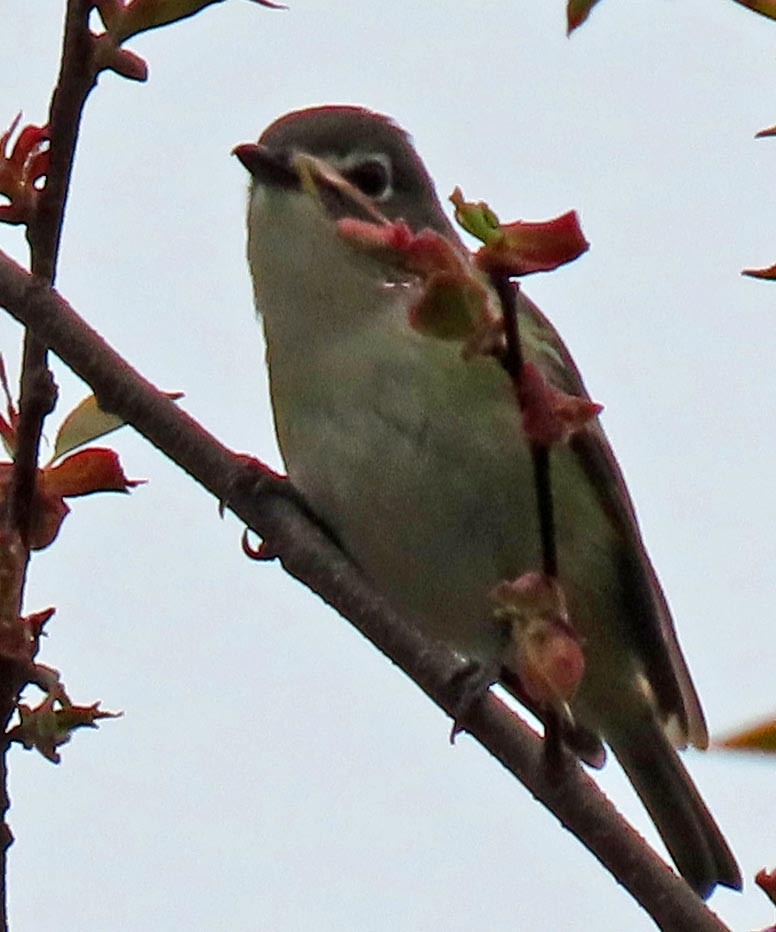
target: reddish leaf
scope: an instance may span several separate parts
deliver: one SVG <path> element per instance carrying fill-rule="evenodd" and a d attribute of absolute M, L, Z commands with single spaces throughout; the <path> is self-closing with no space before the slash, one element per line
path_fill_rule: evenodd
<path fill-rule="evenodd" d="M 565 441 L 574 433 L 582 429 L 604 409 L 601 405 L 584 398 L 567 394 L 556 389 L 548 383 L 538 368 L 530 362 L 525 362 L 522 367 L 518 382 L 518 392 L 523 420 L 523 428 L 531 441 L 548 447 L 556 443 Z"/>
<path fill-rule="evenodd" d="M 776 126 L 772 126 L 768 128 L 760 131 L 755 134 L 755 138 L 764 138 L 776 136 Z"/>
<path fill-rule="evenodd" d="M 64 502 L 64 497 L 77 497 L 94 493 L 108 491 L 127 492 L 144 480 L 129 480 L 124 474 L 117 454 L 113 450 L 91 447 L 66 457 L 59 465 L 39 470 L 36 496 L 33 505 L 31 527 L 27 544 L 33 551 L 47 548 L 55 540 L 64 519 L 70 512 L 70 507 Z M 11 464 L 0 464 L 1 469 Z"/>
<path fill-rule="evenodd" d="M 56 608 L 50 607 L 46 609 L 36 612 L 24 617 L 22 620 L 28 627 L 36 639 L 41 636 L 43 629 L 46 624 L 56 612 Z"/>
<path fill-rule="evenodd" d="M 410 325 L 419 332 L 444 340 L 472 341 L 490 324 L 490 315 L 488 310 L 487 293 L 479 282 L 473 278 L 445 272 L 441 272 L 430 276 L 426 282 L 420 298 L 410 309 L 409 318 Z"/>
<path fill-rule="evenodd" d="M 517 629 L 515 649 L 517 654 L 515 669 L 522 687 L 530 698 L 541 705 L 553 707 L 571 702 L 583 678 L 585 667 L 585 661 L 581 643 L 571 627 L 560 619 L 535 618 L 523 627 Z"/>
<path fill-rule="evenodd" d="M 102 0 L 99 4 L 100 12 L 107 29 L 116 42 L 120 43 L 133 35 L 190 17 L 220 0 L 131 0 L 126 4 Z M 274 9 L 283 9 L 283 5 L 267 0 L 254 0 L 257 4 Z"/>
<path fill-rule="evenodd" d="M 56 466 L 49 465 L 37 471 L 35 492 L 30 509 L 30 527 L 24 545 L 33 551 L 47 548 L 56 538 L 63 521 L 70 511 L 63 498 L 82 496 L 96 492 L 111 491 L 127 492 L 143 480 L 130 480 L 124 475 L 117 453 L 108 449 L 91 447 L 67 457 Z M 65 420 L 57 436 L 55 458 L 67 451 L 119 427 L 123 422 L 99 409 L 93 396 L 88 396 Z M 12 455 L 16 443 L 15 426 L 18 415 L 11 401 L 3 362 L 0 356 L 0 387 L 6 394 L 9 422 L 0 415 L 0 436 Z M 14 463 L 0 461 L 0 509 L 5 504 L 13 474 Z M 170 398 L 178 398 L 180 394 L 171 394 Z"/>
<path fill-rule="evenodd" d="M 56 611 L 54 607 L 50 608 L 18 618 L 12 624 L 6 620 L 0 628 L 0 657 L 13 663 L 27 666 L 32 663 L 38 651 L 40 638 L 44 627 Z M 21 565 L 26 551 L 17 534 L 11 535 L 4 531 L 0 544 L 3 554 L 4 567 L 7 572 L 13 563 L 17 563 L 15 569 L 19 572 L 23 571 Z M 35 684 L 40 685 L 40 676 L 43 671 L 52 669 L 35 663 Z"/>
<path fill-rule="evenodd" d="M 448 239 L 430 229 L 425 229 L 416 235 L 404 221 L 377 223 L 350 218 L 337 221 L 337 229 L 341 236 L 360 249 L 412 274 L 429 275 L 436 272 L 453 273 L 462 273 L 465 267 L 463 257 Z"/>
<path fill-rule="evenodd" d="M 772 902 L 776 905 L 776 870 L 769 871 L 762 869 L 755 875 L 755 883 L 759 886 Z"/>
<path fill-rule="evenodd" d="M 475 257 L 475 263 L 486 272 L 500 275 L 521 276 L 544 271 L 550 271 L 579 257 L 590 247 L 583 235 L 576 212 L 571 211 L 551 220 L 542 222 L 530 222 L 520 221 L 499 227 L 502 236 L 481 248 Z"/>
<path fill-rule="evenodd" d="M 502 582 L 493 591 L 492 596 L 496 602 L 496 617 L 509 626 L 510 640 L 503 663 L 516 673 L 527 696 L 543 707 L 565 708 L 575 694 L 583 678 L 585 667 L 584 653 L 578 636 L 568 621 L 564 596 L 557 579 L 535 572 L 527 573 L 515 580 Z"/>
<path fill-rule="evenodd" d="M 129 480 L 123 472 L 118 455 L 111 449 L 92 447 L 80 451 L 65 458 L 59 465 L 42 470 L 40 474 L 40 485 L 42 493 L 47 496 L 76 497 L 102 491 L 113 491 L 126 492 L 144 482 L 144 480 Z"/>
<path fill-rule="evenodd" d="M 467 341 L 472 340 L 491 324 L 487 290 L 471 268 L 468 253 L 462 252 L 447 238 L 428 228 L 416 234 L 404 221 L 377 223 L 348 218 L 337 222 L 338 232 L 355 247 L 421 280 L 424 286 L 409 312 L 409 324 L 420 332 L 441 339 Z"/>
<path fill-rule="evenodd" d="M 741 274 L 751 277 L 766 280 L 776 280 L 776 264 L 769 267 L 760 269 L 744 269 Z"/>
<path fill-rule="evenodd" d="M 568 0 L 567 7 L 567 34 L 569 34 L 581 25 L 588 17 L 592 9 L 599 0 Z"/>
<path fill-rule="evenodd" d="M 449 198 L 455 207 L 456 219 L 467 231 L 482 241 L 484 245 L 475 256 L 475 264 L 486 273 L 507 276 L 521 276 L 541 271 L 550 271 L 577 258 L 589 248 L 581 229 L 576 212 L 571 211 L 552 220 L 540 222 L 519 221 L 509 224 L 501 224 L 497 216 L 485 202 L 466 202 L 460 188 L 456 188 Z"/>
<path fill-rule="evenodd" d="M 0 205 L 0 220 L 12 224 L 20 224 L 28 222 L 33 213 L 38 192 L 35 184 L 46 176 L 49 165 L 49 154 L 46 146 L 49 140 L 48 128 L 29 125 L 22 129 L 13 147 L 10 146 L 10 140 L 21 119 L 21 112 L 12 122 L 10 127 L 0 138 L 0 194 L 8 199 L 8 204 Z"/>

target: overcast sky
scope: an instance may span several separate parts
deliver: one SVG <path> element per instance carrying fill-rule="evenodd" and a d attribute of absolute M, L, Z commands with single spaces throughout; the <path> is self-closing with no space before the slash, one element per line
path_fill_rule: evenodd
<path fill-rule="evenodd" d="M 150 64 L 147 86 L 104 74 L 85 111 L 61 258 L 59 288 L 120 352 L 162 388 L 185 391 L 184 406 L 225 442 L 279 466 L 244 253 L 245 172 L 229 152 L 287 110 L 317 103 L 354 102 L 391 114 L 411 132 L 444 197 L 459 183 L 468 196 L 487 199 L 504 218 L 545 218 L 576 207 L 593 248 L 579 262 L 525 286 L 560 329 L 577 358 L 624 470 L 714 734 L 775 711 L 776 391 L 776 285 L 740 278 L 741 267 L 776 262 L 776 140 L 753 141 L 755 131 L 776 123 L 776 26 L 725 0 L 600 4 L 583 30 L 566 39 L 563 0 L 440 3 L 296 0 L 282 13 L 231 0 L 191 20 L 129 42 Z M 275 566 L 251 564 L 239 550 L 241 526 L 176 468 L 127 430 L 114 438 L 129 476 L 151 479 L 129 497 L 103 496 L 75 502 L 56 545 L 32 562 L 27 609 L 58 606 L 40 659 L 61 669 L 75 699 L 125 711 L 125 718 L 75 737 L 57 768 L 33 753 L 12 752 L 11 920 L 14 932 L 46 928 L 66 932 L 215 930 L 464 932 L 471 929 L 650 930 L 652 923 L 579 844 L 470 738 L 448 746 L 449 721 L 417 689 L 345 623 Z M 773 909 L 751 884 L 757 869 L 776 865 L 776 762 L 693 752 L 684 759 L 739 857 L 748 884 L 744 895 L 720 892 L 711 903 L 738 931 L 773 923 Z M 58 62 L 61 3 L 0 0 L 0 125 L 23 108 L 26 120 L 43 123 Z M 603 788 L 652 843 L 657 836 L 624 777 L 612 763 L 599 777 Z M 62 404 L 47 433 L 86 390 L 56 361 Z M 21 332 L 0 318 L 0 347 L 16 377 Z M 22 232 L 0 226 L 0 247 L 25 260 Z"/>

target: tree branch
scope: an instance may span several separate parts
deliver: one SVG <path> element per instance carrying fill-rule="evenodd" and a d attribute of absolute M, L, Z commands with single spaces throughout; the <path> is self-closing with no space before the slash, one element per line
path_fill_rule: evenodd
<path fill-rule="evenodd" d="M 459 696 L 453 680 L 461 671 L 461 659 L 443 645 L 430 640 L 391 610 L 299 503 L 288 482 L 267 470 L 257 470 L 221 444 L 194 420 L 138 374 L 87 325 L 57 293 L 0 252 L 0 303 L 19 321 L 32 329 L 74 372 L 91 385 L 104 408 L 118 414 L 207 489 L 266 541 L 269 553 L 278 554 L 286 570 L 344 615 L 374 644 L 408 674 L 447 714 L 457 716 Z M 685 883 L 668 868 L 624 820 L 576 762 L 570 760 L 562 781 L 547 773 L 540 738 L 514 713 L 490 692 L 469 707 L 458 723 L 486 748 L 573 832 L 665 931 L 723 932 L 726 928 Z"/>
<path fill-rule="evenodd" d="M 49 111 L 50 161 L 45 186 L 38 195 L 34 214 L 27 227 L 27 239 L 30 247 L 32 272 L 53 284 L 76 143 L 85 101 L 95 84 L 96 74 L 93 62 L 93 39 L 88 24 L 92 2 L 88 0 L 68 0 L 60 70 Z M 45 418 L 53 409 L 56 399 L 56 387 L 48 367 L 46 345 L 34 334 L 26 331 L 24 341 L 17 433 L 17 446 L 13 479 L 7 505 L 6 526 L 18 531 L 23 542 L 28 538 L 37 471 L 40 439 Z"/>
<path fill-rule="evenodd" d="M 530 445 L 538 510 L 538 518 L 542 556 L 542 568 L 545 576 L 558 577 L 557 537 L 556 532 L 550 464 L 550 448 L 531 439 Z M 517 296 L 518 285 L 507 275 L 492 272 L 489 277 L 491 284 L 498 295 L 503 315 L 506 352 L 501 362 L 505 370 L 518 390 L 518 401 L 522 409 L 524 403 L 519 393 L 520 379 L 524 358 L 520 335 Z"/>
<path fill-rule="evenodd" d="M 25 643 L 25 627 L 21 617 L 29 557 L 28 541 L 36 492 L 40 440 L 45 419 L 56 403 L 57 389 L 49 369 L 46 342 L 28 329 L 24 339 L 14 466 L 9 489 L 0 516 L 0 573 L 4 582 L 0 599 L 0 729 L 5 733 L 30 669 L 30 652 L 36 650 L 37 644 Z M 50 158 L 45 187 L 36 195 L 34 213 L 28 220 L 27 237 L 31 254 L 31 268 L 36 275 L 53 285 L 75 147 L 83 108 L 96 77 L 93 61 L 93 40 L 88 23 L 93 3 L 88 0 L 68 0 L 60 72 L 51 102 L 49 116 Z M 10 803 L 7 784 L 6 744 L 0 750 L 0 930 L 8 929 L 6 892 L 7 852 L 13 837 L 5 819 Z M 26 650 L 18 651 L 18 644 L 25 644 Z"/>

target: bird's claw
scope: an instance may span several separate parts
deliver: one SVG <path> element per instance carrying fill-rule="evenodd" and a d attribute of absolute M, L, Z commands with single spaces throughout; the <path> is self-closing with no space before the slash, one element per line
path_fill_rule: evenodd
<path fill-rule="evenodd" d="M 453 709 L 453 723 L 450 734 L 450 743 L 454 744 L 457 735 L 466 729 L 466 721 L 473 707 L 483 699 L 493 684 L 498 681 L 498 668 L 494 665 L 488 665 L 476 660 L 465 660 L 461 668 L 451 677 L 450 686 L 455 694 Z"/>

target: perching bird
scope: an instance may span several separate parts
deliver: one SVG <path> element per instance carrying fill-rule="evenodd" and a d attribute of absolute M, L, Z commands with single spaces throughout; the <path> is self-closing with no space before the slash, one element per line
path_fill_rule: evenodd
<path fill-rule="evenodd" d="M 257 308 L 264 325 L 274 418 L 280 447 L 292 484 L 363 572 L 400 612 L 464 656 L 489 668 L 503 664 L 504 677 L 514 681 L 490 595 L 496 585 L 542 568 L 532 460 L 509 379 L 497 359 L 482 354 L 463 360 L 460 345 L 420 333 L 409 322 L 409 311 L 424 286 L 414 275 L 346 240 L 335 227 L 342 217 L 403 219 L 414 232 L 431 228 L 468 255 L 442 209 L 430 177 L 405 132 L 387 117 L 356 107 L 331 106 L 292 112 L 273 123 L 255 144 L 240 145 L 235 151 L 252 176 L 248 218 L 248 251 Z M 597 420 L 551 453 L 559 575 L 570 620 L 584 648 L 585 673 L 569 708 L 581 731 L 610 745 L 649 812 L 680 872 L 703 898 L 717 883 L 740 889 L 741 875 L 727 844 L 673 747 L 709 743 L 702 710 L 676 637 L 667 604 L 643 544 L 622 475 Z M 530 300 L 519 296 L 524 353 L 555 387 L 586 398 L 580 376 L 559 336 Z"/>

